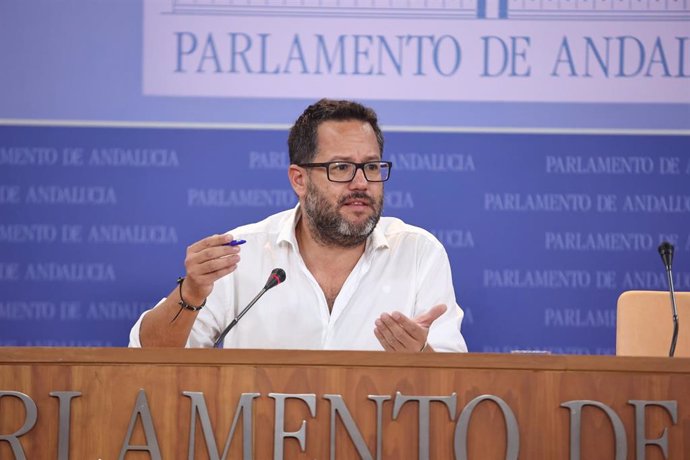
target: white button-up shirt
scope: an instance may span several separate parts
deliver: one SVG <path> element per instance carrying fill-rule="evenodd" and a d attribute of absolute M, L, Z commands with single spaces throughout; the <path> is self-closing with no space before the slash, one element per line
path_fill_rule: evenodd
<path fill-rule="evenodd" d="M 448 310 L 431 325 L 427 343 L 436 351 L 468 351 L 460 330 L 463 314 L 455 299 L 448 257 L 441 243 L 427 231 L 407 224 L 396 218 L 382 217 L 367 241 L 364 253 L 344 283 L 330 313 L 324 293 L 302 259 L 295 234 L 295 228 L 301 213 L 299 207 L 276 214 L 260 222 L 236 228 L 230 232 L 235 239 L 244 239 L 248 242 L 242 246 L 241 260 L 236 271 L 216 281 L 205 307 L 199 313 L 187 342 L 187 347 L 212 347 L 215 339 L 233 319 L 260 291 L 273 268 L 283 268 L 286 273 L 286 280 L 264 294 L 224 339 L 225 348 L 352 350 L 383 350 L 374 333 L 375 321 L 382 313 L 399 311 L 412 319 L 437 304 L 447 304 Z M 144 313 L 130 331 L 130 347 L 140 347 L 139 330 Z"/>

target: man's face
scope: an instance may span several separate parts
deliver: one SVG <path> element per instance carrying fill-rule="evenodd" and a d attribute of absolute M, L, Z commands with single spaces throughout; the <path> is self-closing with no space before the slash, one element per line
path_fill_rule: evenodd
<path fill-rule="evenodd" d="M 313 168 L 308 172 L 306 188 L 307 192 L 303 200 L 303 208 L 307 222 L 312 234 L 320 243 L 333 246 L 350 247 L 363 243 L 375 227 L 380 217 L 383 205 L 383 182 L 367 182 L 361 169 L 357 170 L 355 177 L 350 183 L 329 182 L 325 168 Z M 317 155 L 311 162 L 351 161 L 357 163 L 381 160 L 381 155 L 374 131 L 369 124 L 361 121 L 350 120 L 346 121 L 328 121 L 319 125 Z"/>

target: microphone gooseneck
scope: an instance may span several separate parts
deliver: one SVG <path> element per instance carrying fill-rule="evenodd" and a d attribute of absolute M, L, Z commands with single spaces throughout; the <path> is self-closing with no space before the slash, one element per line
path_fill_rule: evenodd
<path fill-rule="evenodd" d="M 678 318 L 674 287 L 673 285 L 672 266 L 674 250 L 674 246 L 670 243 L 665 241 L 660 244 L 658 250 L 666 271 L 668 281 L 670 298 L 672 307 L 673 327 L 673 333 L 669 353 L 669 357 L 673 357 L 675 352 L 678 336 L 678 331 L 679 327 L 678 322 Z"/>
<path fill-rule="evenodd" d="M 271 273 L 265 285 L 261 290 L 249 303 L 231 322 L 222 332 L 213 344 L 214 348 L 218 348 L 222 344 L 225 337 L 230 331 L 257 301 L 270 289 L 284 282 L 286 278 L 286 274 L 284 270 L 280 268 L 274 268 Z"/>

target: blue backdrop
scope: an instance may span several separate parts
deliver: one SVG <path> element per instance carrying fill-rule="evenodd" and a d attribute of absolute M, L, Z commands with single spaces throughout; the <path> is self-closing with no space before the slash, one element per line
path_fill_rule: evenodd
<path fill-rule="evenodd" d="M 477 0 L 350 0 L 307 2 L 180 0 L 33 0 L 0 2 L 0 290 L 0 345 L 126 345 L 129 329 L 139 315 L 171 290 L 182 271 L 185 247 L 199 238 L 257 220 L 296 204 L 287 180 L 286 130 L 307 105 L 322 97 L 353 98 L 375 108 L 386 133 L 385 157 L 394 163 L 383 212 L 433 231 L 450 255 L 457 297 L 466 314 L 462 327 L 471 351 L 549 350 L 556 353 L 615 353 L 615 303 L 620 292 L 632 289 L 667 289 L 657 246 L 664 239 L 676 244 L 675 288 L 690 291 L 690 3 L 677 0 Z"/>
<path fill-rule="evenodd" d="M 558 353 L 615 353 L 615 299 L 625 289 L 666 289 L 664 274 L 656 247 L 662 239 L 676 242 L 676 290 L 690 290 L 690 165 L 687 136 L 424 133 L 391 132 L 386 137 L 385 157 L 394 162 L 392 179 L 386 184 L 385 212 L 431 230 L 445 245 L 450 257 L 458 301 L 467 314 L 462 328 L 472 351 L 507 351 L 515 349 L 543 349 Z M 0 207 L 3 217 L 0 226 L 0 340 L 3 345 L 126 345 L 128 330 L 141 313 L 169 291 L 181 273 L 186 245 L 212 233 L 222 232 L 294 205 L 296 200 L 287 180 L 286 132 L 281 130 L 233 130 L 94 128 L 1 127 L 0 132 Z"/>

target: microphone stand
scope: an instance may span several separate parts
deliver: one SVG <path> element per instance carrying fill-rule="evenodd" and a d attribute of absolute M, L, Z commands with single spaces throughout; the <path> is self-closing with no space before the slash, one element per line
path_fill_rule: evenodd
<path fill-rule="evenodd" d="M 666 271 L 670 290 L 669 290 L 672 308 L 673 320 L 673 332 L 671 344 L 670 346 L 669 357 L 673 357 L 674 355 L 678 337 L 678 330 L 679 330 L 677 309 L 672 274 L 670 265 L 668 266 Z"/>
<path fill-rule="evenodd" d="M 260 298 L 266 291 L 267 293 L 268 288 L 264 287 L 244 309 L 240 312 L 222 332 L 219 337 L 215 340 L 213 347 L 218 348 L 222 344 L 225 337 L 230 331 L 239 321 L 245 314 Z"/>
<path fill-rule="evenodd" d="M 262 289 L 252 300 L 232 321 L 222 332 L 214 343 L 213 347 L 218 348 L 222 344 L 225 337 L 229 332 L 239 321 L 252 306 L 270 289 L 282 283 L 287 278 L 284 270 L 280 268 L 274 268 L 270 274 L 267 281 Z"/>
<path fill-rule="evenodd" d="M 674 356 L 678 335 L 678 317 L 675 296 L 675 292 L 673 284 L 672 267 L 674 247 L 670 242 L 663 241 L 658 248 L 658 251 L 662 259 L 667 275 L 672 309 L 673 321 L 673 333 L 669 353 L 669 358 Z"/>

